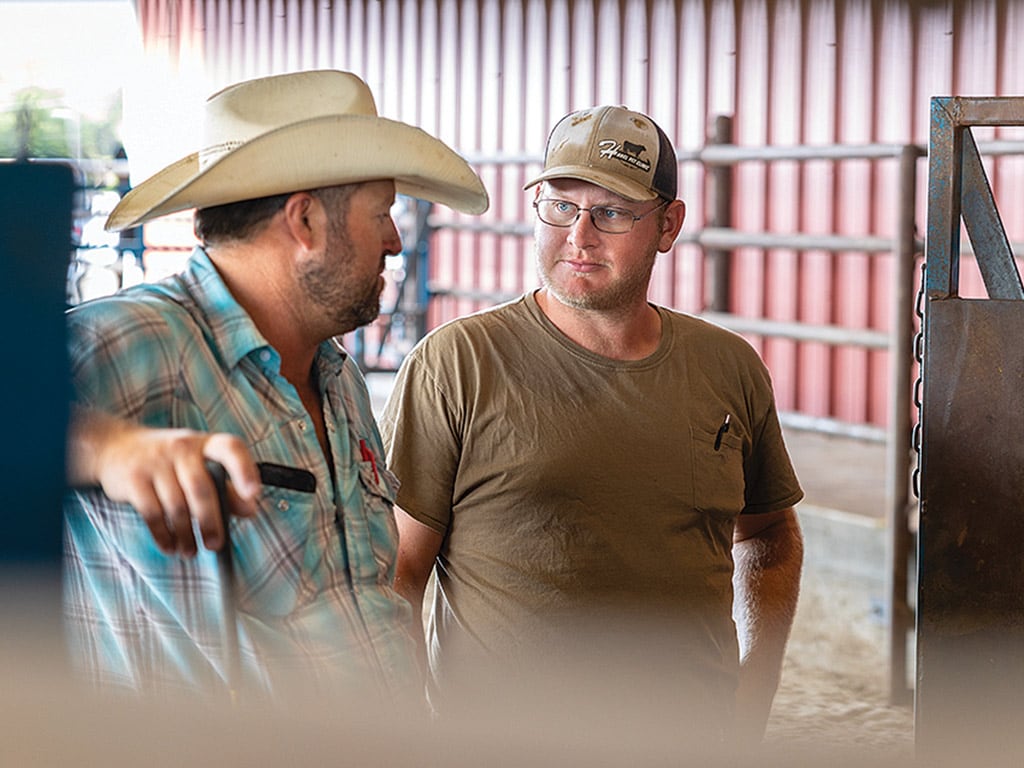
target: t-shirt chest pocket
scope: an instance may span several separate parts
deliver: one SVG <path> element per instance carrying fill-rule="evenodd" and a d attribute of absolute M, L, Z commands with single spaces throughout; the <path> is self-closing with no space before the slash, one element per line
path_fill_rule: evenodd
<path fill-rule="evenodd" d="M 708 514 L 727 516 L 739 515 L 745 505 L 744 457 L 743 453 L 744 441 L 741 426 L 731 417 L 716 428 L 710 429 L 695 423 L 691 428 L 691 438 L 694 502 L 695 509 Z"/>

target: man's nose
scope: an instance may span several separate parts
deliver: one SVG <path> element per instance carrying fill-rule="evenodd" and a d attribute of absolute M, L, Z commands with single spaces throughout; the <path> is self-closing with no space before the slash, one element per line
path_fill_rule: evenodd
<path fill-rule="evenodd" d="M 386 252 L 390 255 L 396 255 L 402 251 L 402 247 L 401 236 L 395 223 L 393 218 L 389 218 L 390 232 L 384 237 L 384 245 Z"/>
<path fill-rule="evenodd" d="M 583 248 L 596 242 L 599 236 L 599 232 L 595 225 L 589 209 L 581 209 L 575 221 L 570 225 L 568 239 L 570 243 L 579 248 Z"/>

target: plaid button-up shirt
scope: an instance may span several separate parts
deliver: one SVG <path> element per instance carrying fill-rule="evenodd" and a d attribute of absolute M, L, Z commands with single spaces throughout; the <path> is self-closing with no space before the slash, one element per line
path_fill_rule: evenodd
<path fill-rule="evenodd" d="M 307 468 L 317 477 L 314 494 L 265 486 L 256 518 L 231 520 L 243 689 L 266 693 L 314 688 L 331 691 L 407 693 L 418 684 L 414 645 L 408 630 L 411 608 L 392 588 L 398 536 L 391 507 L 398 484 L 383 465 L 381 445 L 363 376 L 338 343 L 323 342 L 316 359 L 333 466 L 329 467 L 298 393 L 280 373 L 280 358 L 231 295 L 204 251 L 196 249 L 184 273 L 158 284 L 144 285 L 77 307 L 68 313 L 71 366 L 77 402 L 148 425 L 233 433 L 244 439 L 256 460 Z M 161 554 L 141 517 L 128 505 L 114 503 L 97 491 L 78 491 L 66 497 L 65 615 L 72 658 L 77 668 L 93 681 L 149 691 L 173 689 L 212 691 L 224 687 L 227 661 L 216 554 L 203 549 L 191 560 Z"/>

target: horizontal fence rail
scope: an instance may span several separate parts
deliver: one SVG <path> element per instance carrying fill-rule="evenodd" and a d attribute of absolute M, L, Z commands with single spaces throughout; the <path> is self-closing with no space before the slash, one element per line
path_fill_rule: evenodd
<path fill-rule="evenodd" d="M 897 249 L 897 237 L 790 232 L 750 232 L 722 226 L 705 226 L 698 230 L 681 232 L 675 245 L 695 245 L 707 251 L 743 248 L 777 249 L 870 255 L 892 253 Z M 907 150 L 919 159 L 928 155 L 925 146 L 888 143 L 854 145 L 785 146 L 749 147 L 729 145 L 710 145 L 700 149 L 677 152 L 678 162 L 730 168 L 741 163 L 767 163 L 783 161 L 832 161 L 897 159 Z M 785 322 L 735 315 L 727 312 L 703 311 L 699 315 L 739 333 L 796 341 L 884 350 L 891 347 L 891 335 L 887 332 L 799 322 Z M 427 220 L 431 229 L 482 235 L 527 238 L 533 235 L 533 223 L 529 221 L 490 221 L 432 216 Z M 500 303 L 514 298 L 519 292 L 495 291 L 447 285 L 433 280 L 427 284 L 427 294 L 483 302 Z M 877 441 L 886 441 L 886 430 L 857 424 L 839 424 L 829 419 L 812 419 L 788 413 L 786 417 L 803 424 L 816 424 L 821 431 L 852 435 Z M 467 154 L 466 160 L 476 167 L 528 166 L 542 164 L 543 157 L 532 154 Z M 977 143 L 981 154 L 992 157 L 1024 155 L 1024 141 L 990 141 Z M 923 239 L 914 237 L 913 253 L 923 252 Z M 1024 244 L 1013 244 L 1014 252 L 1024 252 Z M 965 244 L 964 255 L 971 255 L 969 245 Z M 909 305 L 900 311 L 911 311 Z"/>

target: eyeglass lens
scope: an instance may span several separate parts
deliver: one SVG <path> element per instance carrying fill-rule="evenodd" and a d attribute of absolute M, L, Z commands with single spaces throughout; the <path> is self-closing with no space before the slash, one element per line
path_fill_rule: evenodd
<path fill-rule="evenodd" d="M 637 221 L 661 207 L 658 207 L 638 216 L 625 209 L 609 206 L 595 206 L 588 208 L 583 208 L 569 201 L 554 199 L 542 199 L 535 202 L 534 206 L 541 221 L 552 226 L 563 227 L 572 226 L 583 211 L 588 212 L 595 227 L 602 232 L 617 234 L 629 232 Z"/>

